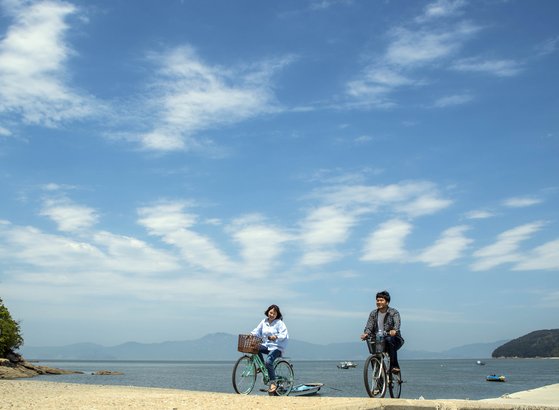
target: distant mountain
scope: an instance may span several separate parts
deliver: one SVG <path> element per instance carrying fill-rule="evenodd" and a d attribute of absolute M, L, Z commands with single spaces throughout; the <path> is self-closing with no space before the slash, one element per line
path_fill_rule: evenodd
<path fill-rule="evenodd" d="M 223 333 L 208 334 L 200 339 L 185 341 L 170 341 L 158 343 L 145 343 L 129 342 L 115 346 L 108 347 L 90 343 L 82 343 L 56 347 L 42 347 L 24 346 L 21 350 L 21 354 L 28 360 L 173 360 L 233 360 L 240 356 L 237 350 L 237 335 Z M 333 343 L 326 345 L 321 345 L 290 339 L 288 350 L 288 357 L 297 360 L 363 360 L 369 355 L 364 342 Z M 493 350 L 505 342 L 501 341 L 493 343 L 465 345 L 442 352 L 408 351 L 405 344 L 399 354 L 400 359 L 414 360 L 418 359 L 489 358 Z"/>
<path fill-rule="evenodd" d="M 496 342 L 486 343 L 482 343 L 470 344 L 450 349 L 441 353 L 441 355 L 446 356 L 449 358 L 462 358 L 466 359 L 471 358 L 490 358 L 493 351 L 497 347 L 508 341 L 506 340 L 502 340 Z"/>
<path fill-rule="evenodd" d="M 520 357 L 524 358 L 543 357 L 559 357 L 559 329 L 551 329 L 549 330 L 538 330 L 512 340 L 495 349 L 492 354 L 492 357 Z"/>
<path fill-rule="evenodd" d="M 129 342 L 115 346 L 107 347 L 95 344 L 85 343 L 75 344 L 59 347 L 24 347 L 20 350 L 22 355 L 28 360 L 38 359 L 49 360 L 231 360 L 238 356 L 237 347 L 237 336 L 223 333 L 218 333 L 205 336 L 200 339 L 188 341 L 170 341 L 158 343 L 145 343 Z"/>

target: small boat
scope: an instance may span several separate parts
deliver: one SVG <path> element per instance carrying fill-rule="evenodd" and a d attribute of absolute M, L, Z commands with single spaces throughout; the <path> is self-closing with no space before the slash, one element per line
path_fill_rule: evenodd
<path fill-rule="evenodd" d="M 483 362 L 479 360 L 475 363 L 478 365 L 485 365 L 485 362 Z"/>
<path fill-rule="evenodd" d="M 308 383 L 304 384 L 300 384 L 295 386 L 294 385 L 289 395 L 295 396 L 314 395 L 318 393 L 323 385 L 323 383 Z"/>
<path fill-rule="evenodd" d="M 353 368 L 357 367 L 357 364 L 350 361 L 344 361 L 339 363 L 338 362 L 337 367 L 340 369 L 346 369 Z"/>
<path fill-rule="evenodd" d="M 504 375 L 500 375 L 492 374 L 493 375 L 489 375 L 486 377 L 486 381 L 500 382 L 504 382 L 506 381 L 506 377 Z"/>

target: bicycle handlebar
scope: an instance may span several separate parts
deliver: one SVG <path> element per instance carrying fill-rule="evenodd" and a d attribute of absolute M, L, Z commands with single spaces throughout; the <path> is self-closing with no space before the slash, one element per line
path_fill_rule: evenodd
<path fill-rule="evenodd" d="M 377 334 L 370 335 L 372 334 L 367 334 L 367 336 L 364 340 L 363 338 L 364 341 L 369 340 L 373 341 L 377 338 L 376 337 Z M 389 333 L 385 331 L 381 331 L 383 332 L 379 332 L 383 338 L 389 336 Z"/>

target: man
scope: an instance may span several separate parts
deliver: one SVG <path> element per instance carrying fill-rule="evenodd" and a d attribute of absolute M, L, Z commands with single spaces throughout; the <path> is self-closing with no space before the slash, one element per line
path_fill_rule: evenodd
<path fill-rule="evenodd" d="M 397 350 L 403 345 L 404 341 L 400 332 L 400 326 L 401 322 L 399 312 L 395 309 L 388 306 L 390 302 L 390 294 L 386 291 L 381 291 L 376 294 L 376 304 L 377 308 L 370 313 L 364 332 L 361 336 L 362 341 L 373 336 L 380 330 L 386 333 L 385 341 L 387 350 L 390 358 L 390 367 L 389 371 L 396 373 L 400 372 L 400 368 L 397 356 Z"/>

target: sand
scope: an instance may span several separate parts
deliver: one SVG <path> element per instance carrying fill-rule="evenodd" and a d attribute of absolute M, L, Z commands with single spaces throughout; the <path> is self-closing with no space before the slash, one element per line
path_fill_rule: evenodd
<path fill-rule="evenodd" d="M 473 401 L 461 400 L 427 400 L 350 398 L 313 396 L 309 397 L 273 397 L 258 395 L 243 396 L 235 394 L 200 392 L 169 389 L 105 385 L 92 385 L 23 380 L 0 380 L 0 409 L 131 409 L 241 409 L 245 410 L 256 409 L 404 409 L 412 408 L 429 409 L 559 409 L 559 384 L 549 386 L 539 389 L 516 393 L 497 399 Z"/>

